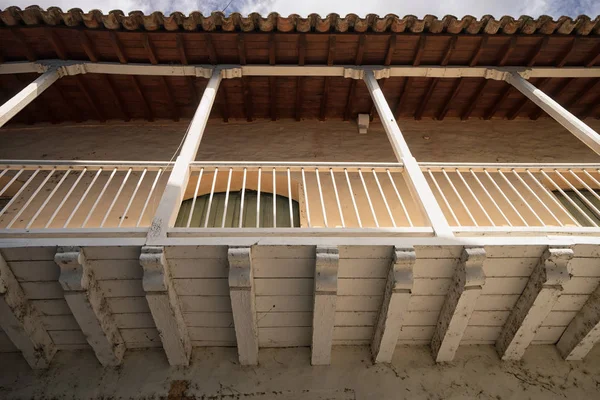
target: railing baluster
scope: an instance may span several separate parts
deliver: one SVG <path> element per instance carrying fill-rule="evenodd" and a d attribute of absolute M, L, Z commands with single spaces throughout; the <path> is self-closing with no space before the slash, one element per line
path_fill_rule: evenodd
<path fill-rule="evenodd" d="M 399 201 L 402 208 L 405 216 L 410 227 L 414 226 L 407 210 L 404 202 L 398 190 L 395 182 L 389 170 L 390 169 L 386 169 L 387 175 L 390 181 Z"/>
<path fill-rule="evenodd" d="M 379 225 L 377 217 L 374 209 L 372 203 L 364 178 L 362 174 L 362 170 L 358 167 L 358 171 L 361 182 L 366 195 L 367 200 L 372 214 L 376 227 L 379 228 Z"/>
<path fill-rule="evenodd" d="M 234 168 L 229 168 L 228 180 L 227 183 L 226 194 L 225 198 L 223 214 L 221 228 L 224 228 L 225 226 L 226 219 L 227 215 L 228 204 L 230 188 L 233 169 Z"/>
<path fill-rule="evenodd" d="M 161 175 L 162 175 L 163 168 L 159 168 L 150 190 L 148 194 L 145 202 L 138 219 L 136 223 L 136 227 L 139 227 L 140 224 L 153 193 Z"/>
<path fill-rule="evenodd" d="M 510 181 L 508 179 L 500 169 L 497 170 L 498 173 L 512 190 L 519 198 L 522 202 L 530 211 L 542 226 L 546 226 L 543 221 L 535 211 L 523 197 Z"/>
<path fill-rule="evenodd" d="M 210 215 L 211 208 L 214 195 L 214 192 L 217 179 L 218 172 L 218 168 L 215 168 L 214 173 L 211 189 L 211 191 L 209 197 L 209 202 L 207 208 L 205 220 L 204 224 L 204 228 L 207 228 Z"/>
<path fill-rule="evenodd" d="M 276 199 L 277 195 L 276 186 L 276 170 L 277 169 L 273 168 L 272 175 L 272 181 L 273 191 L 272 195 L 273 215 L 273 228 L 277 228 L 276 219 L 277 212 L 276 207 Z"/>
<path fill-rule="evenodd" d="M 372 172 L 373 176 L 378 187 L 380 194 L 382 198 L 387 211 L 392 223 L 393 227 L 396 228 L 397 226 L 394 218 L 388 203 L 384 191 L 383 191 L 376 173 L 375 169 L 373 167 Z"/>
<path fill-rule="evenodd" d="M 458 168 L 456 168 L 456 172 L 457 174 L 468 191 L 474 199 L 479 207 L 481 209 L 485 216 L 491 224 L 492 226 L 496 226 L 494 222 L 475 194 L 472 189 L 468 183 L 464 178 Z"/>
<path fill-rule="evenodd" d="M 288 194 L 289 209 L 290 219 L 290 226 L 294 228 L 293 209 L 291 186 L 291 182 L 290 169 L 288 166 L 287 170 L 287 174 Z"/>
<path fill-rule="evenodd" d="M 556 169 L 554 169 L 555 174 L 559 176 L 571 189 L 571 190 L 575 192 L 578 197 L 589 207 L 598 218 L 600 218 L 600 212 L 596 206 L 591 202 L 573 185 Z"/>
<path fill-rule="evenodd" d="M 301 168 L 302 179 L 303 183 L 303 187 L 306 210 L 307 218 L 307 223 L 309 228 L 312 226 L 311 223 L 309 205 L 309 201 L 307 193 L 307 187 L 304 168 Z"/>
<path fill-rule="evenodd" d="M 320 199 L 322 210 L 324 222 L 325 227 L 328 227 L 327 214 L 326 216 L 325 204 L 323 199 L 323 195 L 320 178 L 319 176 L 319 172 L 318 168 L 315 168 L 316 177 Z"/>
<path fill-rule="evenodd" d="M 564 226 L 556 216 L 550 209 L 540 198 L 529 186 L 519 174 L 513 169 L 512 168 L 512 173 L 521 183 L 536 199 L 544 208 L 554 219 L 560 226 Z M 546 226 L 545 223 L 544 226 Z"/>
<path fill-rule="evenodd" d="M 204 170 L 204 168 L 200 168 L 199 174 L 195 188 L 194 194 L 191 207 L 186 224 L 186 228 L 190 227 L 193 214 L 194 214 L 196 201 L 198 196 L 198 193 L 202 178 Z"/>
<path fill-rule="evenodd" d="M 582 184 L 588 191 L 591 194 L 598 200 L 600 201 L 600 195 L 597 194 L 595 190 L 594 190 L 584 181 L 576 174 L 570 169 L 568 171 L 572 176 L 576 178 L 576 180 Z M 584 172 L 586 172 L 585 169 Z"/>
<path fill-rule="evenodd" d="M 540 171 L 540 172 L 561 194 L 581 215 L 593 225 L 597 227 L 597 224 L 578 206 L 556 183 L 545 171 L 541 170 Z"/>
<path fill-rule="evenodd" d="M 4 169 L 0 174 L 0 179 L 9 171 L 11 170 L 8 168 L 6 169 Z"/>
<path fill-rule="evenodd" d="M 247 174 L 247 168 L 243 168 L 243 177 L 241 193 L 240 209 L 239 216 L 239 228 L 243 228 L 244 205 L 245 197 L 245 193 Z"/>
<path fill-rule="evenodd" d="M 344 171 L 346 179 L 347 184 L 349 189 L 350 195 L 353 205 L 357 219 L 358 224 L 360 228 L 362 228 L 362 224 L 358 209 L 353 191 L 351 183 L 349 178 L 348 173 L 346 168 L 344 168 Z"/>
<path fill-rule="evenodd" d="M 113 200 L 108 209 L 100 225 L 101 229 L 103 227 L 111 212 L 119 198 L 123 189 L 127 182 L 132 171 L 132 168 L 129 168 L 116 194 L 113 199 Z"/>
<path fill-rule="evenodd" d="M 452 181 L 449 177 L 444 168 L 441 168 L 441 171 L 454 193 L 457 197 L 464 209 L 474 225 L 475 226 L 479 226 L 472 214 L 459 193 Z"/>
<path fill-rule="evenodd" d="M 103 168 L 99 168 L 97 172 L 89 185 L 71 213 L 63 226 L 63 228 L 67 228 L 70 222 L 78 210 L 90 191 L 97 179 L 101 174 L 103 170 Z"/>
<path fill-rule="evenodd" d="M 45 185 L 56 170 L 57 169 L 52 169 L 48 174 L 46 177 L 29 198 L 25 204 L 18 212 L 14 217 L 9 223 L 6 228 L 9 229 L 17 220 L 41 190 Z"/>
<path fill-rule="evenodd" d="M 118 227 L 121 227 L 122 224 L 125 220 L 130 207 L 132 204 L 136 196 L 142 182 L 147 172 L 147 168 L 144 168 L 144 169 L 132 194 L 123 214 L 119 222 Z"/>
<path fill-rule="evenodd" d="M 261 181 L 262 171 L 260 167 L 259 166 L 258 171 L 257 198 L 256 219 L 256 228 L 260 228 L 260 201 L 261 185 Z"/>
<path fill-rule="evenodd" d="M 54 188 L 34 215 L 28 224 L 27 223 L 26 229 L 30 229 L 30 228 L 34 223 L 37 218 L 57 191 L 68 176 L 71 171 L 72 170 L 67 170 L 56 186 Z"/>
<path fill-rule="evenodd" d="M 508 198 L 504 192 L 488 172 L 485 168 L 483 170 L 485 175 L 486 175 L 496 189 L 519 218 L 523 223 L 525 226 L 529 227 L 529 225 L 512 203 Z"/>
<path fill-rule="evenodd" d="M 118 169 L 119 168 L 114 168 L 112 172 L 100 193 L 98 197 L 94 203 L 86 218 L 80 228 L 84 228 L 90 218 L 95 210 L 96 207 L 100 201 L 111 182 Z"/>
<path fill-rule="evenodd" d="M 569 219 L 578 226 L 581 226 L 579 222 L 570 214 L 559 200 L 558 202 L 557 196 L 553 195 L 530 171 L 529 169 L 526 169 L 526 173 L 530 176 L 541 190 L 553 201 L 556 206 L 558 206 Z M 559 222 L 561 226 L 565 226 L 560 222 Z"/>
<path fill-rule="evenodd" d="M 502 210 L 498 205 L 487 189 L 483 184 L 479 178 L 477 176 L 472 169 L 469 169 L 470 174 L 476 181 L 498 211 L 510 227 L 511 226 L 513 225 L 511 223 Z"/>
<path fill-rule="evenodd" d="M 19 170 L 13 177 L 3 188 L 0 192 L 0 196 L 2 196 L 5 192 L 18 178 L 25 170 L 24 167 L 23 169 Z"/>
<path fill-rule="evenodd" d="M 341 221 L 342 227 L 346 228 L 345 227 L 345 222 L 342 210 L 338 192 L 333 170 L 334 169 L 330 168 L 330 174 L 333 186 L 339 213 Z"/>
<path fill-rule="evenodd" d="M 442 198 L 446 206 L 450 212 L 453 218 L 457 225 L 458 226 L 462 226 L 454 211 L 446 197 L 437 180 L 430 169 L 428 168 L 427 170 L 431 180 L 433 181 L 434 185 Z"/>
<path fill-rule="evenodd" d="M 41 170 L 40 169 L 36 169 L 21 188 L 19 190 L 11 199 L 5 207 L 1 210 L 0 211 L 0 216 L 2 216 L 9 208 L 20 196 L 29 185 L 31 182 L 37 175 Z"/>
<path fill-rule="evenodd" d="M 87 171 L 87 167 L 84 167 L 80 174 L 76 180 L 62 200 L 50 218 L 44 227 L 44 228 L 48 228 L 51 224 L 62 208 L 83 177 L 84 175 Z"/>

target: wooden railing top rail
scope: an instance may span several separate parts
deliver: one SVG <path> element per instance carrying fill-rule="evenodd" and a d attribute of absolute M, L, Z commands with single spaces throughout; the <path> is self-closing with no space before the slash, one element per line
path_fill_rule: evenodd
<path fill-rule="evenodd" d="M 163 170 L 172 168 L 173 163 L 165 161 L 125 161 L 119 160 L 115 161 L 103 160 L 0 160 L 0 169 L 24 169 L 28 170 L 39 169 L 49 169 L 66 170 L 70 169 L 75 170 L 81 170 L 85 168 L 89 170 L 96 170 L 100 168 L 118 168 L 138 170 L 142 170 L 147 169 L 151 171 L 161 169 Z"/>
<path fill-rule="evenodd" d="M 533 170 L 538 170 L 543 169 L 548 170 L 552 170 L 556 169 L 561 170 L 581 170 L 585 169 L 590 170 L 600 170 L 600 163 L 468 163 L 460 162 L 456 163 L 448 162 L 420 162 L 419 165 L 422 170 L 440 171 L 442 168 L 447 169 L 458 169 L 462 171 L 467 171 L 471 170 L 478 172 L 485 170 L 504 170 L 509 171 L 514 170 L 518 172 L 522 172 L 528 169 Z"/>

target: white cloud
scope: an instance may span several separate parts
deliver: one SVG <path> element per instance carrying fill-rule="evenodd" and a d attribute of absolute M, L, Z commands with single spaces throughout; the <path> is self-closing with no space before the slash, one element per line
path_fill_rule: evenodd
<path fill-rule="evenodd" d="M 226 12 L 238 11 L 247 14 L 255 11 L 264 15 L 274 11 L 284 15 L 295 13 L 304 16 L 314 12 L 323 15 L 334 13 L 342 15 L 353 13 L 363 16 L 369 13 L 384 15 L 390 13 L 400 15 L 414 14 L 421 17 L 427 14 L 442 16 L 448 14 L 457 16 L 472 15 L 479 17 L 488 13 L 497 17 L 504 15 L 519 16 L 524 14 L 535 17 L 545 14 L 557 17 L 561 15 L 575 16 L 585 14 L 594 17 L 600 13 L 600 1 L 596 0 L 447 0 L 443 2 L 436 0 L 306 0 L 299 1 L 282 0 L 232 0 Z M 120 9 L 127 13 L 134 10 L 141 10 L 145 12 L 160 11 L 167 13 L 178 11 L 186 13 L 197 10 L 209 15 L 211 11 L 223 10 L 231 0 L 105 0 L 101 2 L 89 0 L 0 0 L 0 9 L 13 5 L 24 8 L 34 1 L 43 8 L 57 6 L 65 10 L 72 8 L 80 8 L 84 10 L 99 9 L 104 12 Z"/>

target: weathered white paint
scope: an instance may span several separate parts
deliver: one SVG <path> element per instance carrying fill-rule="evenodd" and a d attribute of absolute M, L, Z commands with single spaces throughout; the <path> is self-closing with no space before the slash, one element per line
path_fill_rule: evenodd
<path fill-rule="evenodd" d="M 413 268 L 416 260 L 416 256 L 414 248 L 410 247 L 403 248 L 399 247 L 394 247 L 393 252 L 393 257 L 390 265 L 380 310 L 371 344 L 371 352 L 375 363 L 387 363 L 391 362 L 401 330 L 405 311 L 408 309 L 410 299 L 413 286 Z"/>
<path fill-rule="evenodd" d="M 43 326 L 40 313 L 28 300 L 4 258 L 0 254 L 0 326 L 13 343 L 22 353 L 28 364 L 33 368 L 47 368 L 56 352 L 55 345 Z"/>
<path fill-rule="evenodd" d="M 582 360 L 590 352 L 594 345 L 600 341 L 600 287 L 598 287 L 589 298 L 567 327 L 556 346 L 563 357 L 567 360 Z"/>
<path fill-rule="evenodd" d="M 55 261 L 61 270 L 59 280 L 63 290 L 65 299 L 78 324 L 85 336 L 87 341 L 93 349 L 99 362 L 105 366 L 116 366 L 121 363 L 125 349 L 125 344 L 116 324 L 101 287 L 96 279 L 95 275 L 87 260 L 82 248 L 76 247 L 62 247 L 57 250 Z"/>
<path fill-rule="evenodd" d="M 482 267 L 487 256 L 483 247 L 465 247 L 463 251 L 461 257 L 454 274 L 452 285 L 447 294 L 437 322 L 431 345 L 433 354 L 437 362 L 447 362 L 453 360 L 477 303 L 478 298 L 482 291 L 486 277 Z"/>
<path fill-rule="evenodd" d="M 171 365 L 188 365 L 192 347 L 188 330 L 185 324 L 180 303 L 175 291 L 169 265 L 163 247 L 144 246 L 140 256 L 140 263 L 144 270 L 143 281 L 143 288 L 146 294 L 146 298 L 156 326 L 158 330 L 167 357 Z"/>
<path fill-rule="evenodd" d="M 316 252 L 314 278 L 314 301 L 312 327 L 312 346 L 311 365 L 329 365 L 331 362 L 331 352 L 333 336 L 338 287 L 339 251 L 337 247 L 332 247 L 316 246 Z"/>
<path fill-rule="evenodd" d="M 52 68 L 45 72 L 35 80 L 10 99 L 0 106 L 0 127 L 7 123 L 10 119 L 34 100 L 57 80 L 61 77 L 57 69 Z"/>
<path fill-rule="evenodd" d="M 496 342 L 496 349 L 503 360 L 517 360 L 521 358 L 532 341 L 537 330 L 551 311 L 563 291 L 563 285 L 569 281 L 569 273 L 567 267 L 568 262 L 573 258 L 574 252 L 570 247 L 549 246 L 541 257 L 503 328 Z"/>
<path fill-rule="evenodd" d="M 258 365 L 258 348 L 259 344 L 257 323 L 256 318 L 256 312 L 254 282 L 254 278 L 251 247 L 230 247 L 228 250 L 229 274 L 228 278 L 230 294 L 238 352 L 240 364 L 245 365 Z"/>

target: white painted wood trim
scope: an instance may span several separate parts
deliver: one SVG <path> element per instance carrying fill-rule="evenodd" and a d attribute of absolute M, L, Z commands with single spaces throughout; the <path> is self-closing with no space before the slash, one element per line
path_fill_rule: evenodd
<path fill-rule="evenodd" d="M 147 244 L 151 245 L 156 243 L 157 238 L 162 238 L 166 237 L 168 228 L 174 225 L 180 205 L 188 183 L 190 174 L 190 163 L 195 160 L 196 155 L 222 78 L 219 70 L 214 70 L 212 75 L 205 89 L 201 100 L 186 133 L 186 137 L 171 173 L 168 181 L 154 216 L 151 227 L 148 233 L 148 239 Z"/>
<path fill-rule="evenodd" d="M 42 324 L 42 316 L 37 310 L 27 299 L 22 289 L 4 258 L 0 254 L 0 325 L 12 342 L 22 353 L 29 365 L 33 368 L 47 368 L 56 352 L 56 347 Z"/>
<path fill-rule="evenodd" d="M 478 298 L 485 284 L 485 274 L 483 270 L 483 264 L 486 258 L 486 253 L 483 247 L 465 247 L 462 252 L 461 259 L 455 271 L 452 284 L 446 296 L 444 304 L 440 313 L 431 344 L 433 356 L 437 362 L 448 362 L 453 360 L 477 303 Z"/>
<path fill-rule="evenodd" d="M 402 322 L 403 316 L 408 307 L 413 285 L 413 269 L 416 259 L 416 254 L 414 248 L 410 247 L 394 247 L 393 257 L 388 274 L 383 301 L 375 327 L 375 331 L 371 346 L 374 363 L 391 363 L 402 326 Z"/>
<path fill-rule="evenodd" d="M 62 76 L 57 69 L 49 69 L 27 86 L 9 100 L 0 106 L 0 128 L 4 125 L 14 116 L 23 109 Z"/>
<path fill-rule="evenodd" d="M 550 246 L 545 251 L 531 275 L 524 290 L 510 314 L 496 342 L 496 350 L 503 360 L 520 360 L 534 337 L 536 332 L 552 309 L 561 294 L 564 284 L 570 280 L 567 264 L 574 256 L 573 250 L 569 247 Z"/>
<path fill-rule="evenodd" d="M 582 360 L 600 340 L 600 286 L 592 294 L 587 301 L 568 326 L 557 344 L 557 348 L 565 360 Z"/>
<path fill-rule="evenodd" d="M 141 251 L 140 258 L 140 263 L 144 270 L 142 283 L 153 319 L 160 335 L 165 352 L 170 365 L 188 366 L 192 347 L 187 327 L 184 321 L 180 303 L 175 291 L 169 265 L 165 255 L 163 247 L 153 246 L 144 246 Z"/>
<path fill-rule="evenodd" d="M 55 255 L 55 261 L 61 270 L 59 281 L 65 293 L 64 297 L 72 313 L 91 347 L 94 351 L 99 362 L 104 366 L 116 366 L 121 364 L 125 350 L 125 344 L 103 293 L 81 247 L 60 247 Z"/>
<path fill-rule="evenodd" d="M 513 85 L 517 89 L 547 113 L 559 123 L 599 155 L 600 153 L 600 135 L 586 124 L 564 108 L 557 102 L 543 92 L 527 81 L 519 74 L 514 72 L 506 75 L 506 81 Z"/>
<path fill-rule="evenodd" d="M 254 283 L 254 278 L 252 262 L 251 246 L 246 247 L 229 247 L 228 252 L 229 273 L 228 278 L 231 302 L 236 336 L 239 359 L 241 365 L 258 365 L 258 330 L 257 326 Z"/>
<path fill-rule="evenodd" d="M 316 246 L 314 285 L 314 299 L 312 329 L 312 344 L 311 365 L 329 365 L 331 362 L 331 354 L 337 298 L 339 255 L 339 251 L 337 247 Z"/>

